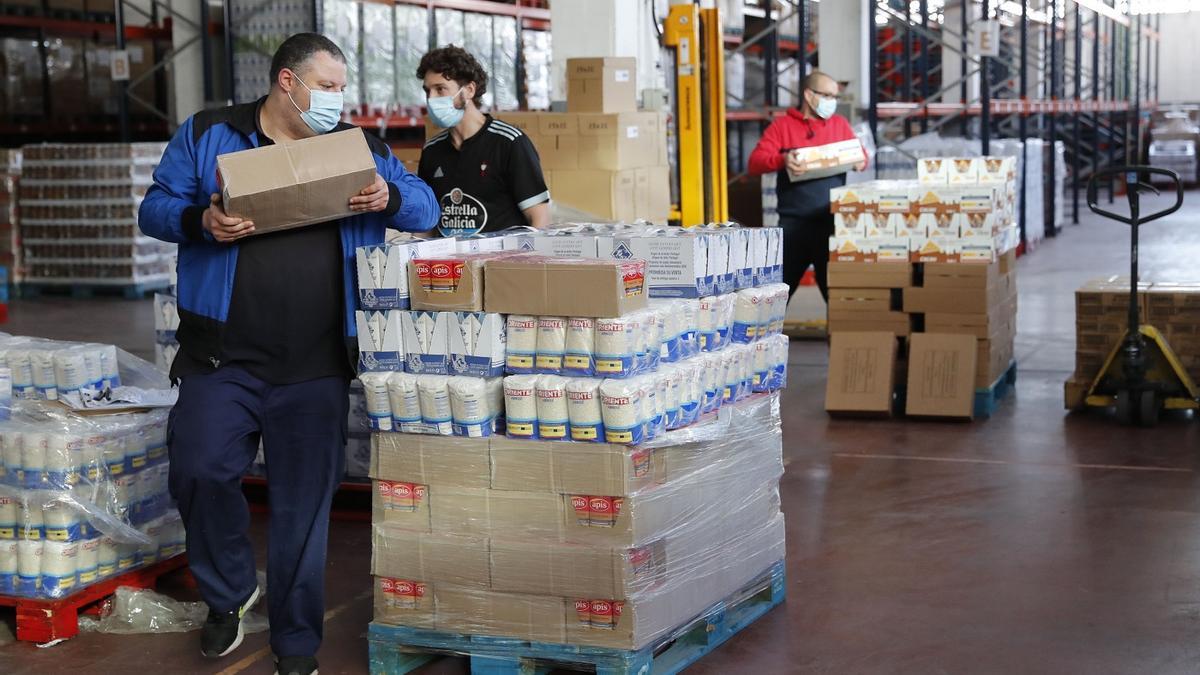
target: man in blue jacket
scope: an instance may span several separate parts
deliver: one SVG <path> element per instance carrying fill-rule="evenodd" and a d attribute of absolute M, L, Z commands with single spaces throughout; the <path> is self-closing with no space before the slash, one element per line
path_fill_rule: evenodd
<path fill-rule="evenodd" d="M 218 155 L 354 127 L 340 122 L 347 71 L 344 54 L 334 43 L 317 34 L 297 34 L 283 43 L 272 59 L 270 93 L 257 102 L 199 113 L 184 123 L 169 144 L 139 212 L 139 226 L 147 235 L 178 244 L 179 354 L 170 373 L 181 389 L 170 423 L 170 487 L 186 527 L 190 568 L 211 611 L 200 638 L 204 656 L 225 657 L 243 641 L 242 616 L 259 598 L 253 548 L 247 534 L 249 514 L 240 479 L 254 461 L 261 439 L 267 464 L 269 501 L 268 601 L 272 649 L 281 675 L 316 673 L 324 610 L 323 588 L 330 502 L 343 473 L 349 381 L 353 376 L 355 285 L 353 258 L 356 247 L 383 242 L 386 228 L 425 232 L 437 224 L 440 209 L 429 187 L 406 171 L 384 143 L 367 134 L 377 167 L 376 180 L 349 201 L 355 215 L 328 223 L 252 237 L 254 224 L 222 211 L 215 164 Z"/>

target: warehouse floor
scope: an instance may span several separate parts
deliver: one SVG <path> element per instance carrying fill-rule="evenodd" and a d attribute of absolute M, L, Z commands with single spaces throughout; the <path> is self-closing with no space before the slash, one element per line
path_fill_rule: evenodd
<path fill-rule="evenodd" d="M 688 672 L 698 673 L 873 672 L 1195 672 L 1200 652 L 1200 466 L 1197 455 L 1200 430 L 1192 420 L 1170 420 L 1153 430 L 1130 430 L 1101 417 L 1066 415 L 1062 410 L 1062 384 L 1073 368 L 1073 289 L 1090 277 L 1128 272 L 1127 228 L 1087 216 L 1019 263 L 1020 306 L 1017 393 L 986 423 L 830 420 L 823 412 L 825 349 L 819 342 L 793 342 L 791 388 L 784 393 L 786 474 L 780 487 L 788 524 L 788 601 Z M 202 661 L 194 634 L 153 636 L 87 635 L 43 651 L 24 644 L 0 648 L 0 671 L 10 674 L 59 672 L 122 673 L 135 666 L 150 671 L 198 673 L 271 673 L 265 634 L 250 636 L 239 652 L 221 662 Z M 325 674 L 366 672 L 365 627 L 371 616 L 368 524 L 338 522 L 331 537 L 325 646 L 319 656 Z M 8 331 L 53 337 L 110 341 L 153 359 L 150 302 L 48 300 L 13 303 Z M 1155 279 L 1198 280 L 1195 258 L 1200 252 L 1200 195 L 1192 192 L 1189 208 L 1143 231 L 1142 266 Z M 467 673 L 463 661 L 443 659 L 423 673 Z M 256 535 L 264 552 L 264 518 L 256 517 Z M 175 580 L 169 590 L 182 599 L 190 594 Z"/>

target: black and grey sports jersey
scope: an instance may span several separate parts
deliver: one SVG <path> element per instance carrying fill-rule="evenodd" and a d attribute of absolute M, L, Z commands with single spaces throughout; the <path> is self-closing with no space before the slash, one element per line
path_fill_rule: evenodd
<path fill-rule="evenodd" d="M 441 206 L 441 218 L 438 228 L 443 236 L 469 235 L 528 224 L 522 211 L 550 200 L 536 150 L 529 138 L 518 129 L 488 116 L 483 128 L 455 149 L 448 129 L 430 139 L 424 146 L 417 175 L 431 187 Z"/>

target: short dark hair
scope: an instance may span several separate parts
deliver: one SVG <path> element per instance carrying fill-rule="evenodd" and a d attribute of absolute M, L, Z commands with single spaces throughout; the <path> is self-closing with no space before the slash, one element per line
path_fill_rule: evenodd
<path fill-rule="evenodd" d="M 335 43 L 324 36 L 316 33 L 298 33 L 286 39 L 275 52 L 272 58 L 270 69 L 271 86 L 274 87 L 278 81 L 279 73 L 284 69 L 289 69 L 298 74 L 303 65 L 317 53 L 324 52 L 341 62 L 346 64 L 346 57 L 342 51 Z"/>
<path fill-rule="evenodd" d="M 421 80 L 430 72 L 438 74 L 463 86 L 470 83 L 476 84 L 476 94 L 473 100 L 477 107 L 487 90 L 488 75 L 480 63 L 470 53 L 458 46 L 450 45 L 430 51 L 423 56 L 418 66 L 416 77 Z"/>
<path fill-rule="evenodd" d="M 824 79 L 828 79 L 832 81 L 837 85 L 837 82 L 830 75 L 818 70 L 813 70 L 804 80 L 804 88 L 810 90 L 815 90 L 815 88 L 820 81 Z"/>

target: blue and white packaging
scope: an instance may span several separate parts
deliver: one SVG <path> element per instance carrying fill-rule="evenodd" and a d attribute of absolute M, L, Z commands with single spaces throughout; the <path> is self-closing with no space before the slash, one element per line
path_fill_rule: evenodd
<path fill-rule="evenodd" d="M 699 350 L 703 352 L 716 352 L 720 347 L 719 325 L 720 321 L 720 301 L 718 296 L 710 296 L 699 299 L 697 315 L 697 337 Z"/>
<path fill-rule="evenodd" d="M 751 390 L 754 394 L 770 391 L 772 376 L 774 372 L 774 361 L 776 348 L 772 339 L 764 339 L 757 342 L 753 345 Z"/>
<path fill-rule="evenodd" d="M 663 365 L 659 374 L 662 379 L 660 387 L 660 396 L 663 398 L 667 430 L 673 430 L 684 426 L 682 407 L 684 398 L 683 369 L 679 364 L 668 363 Z"/>
<path fill-rule="evenodd" d="M 644 328 L 646 335 L 646 372 L 652 372 L 657 371 L 660 365 L 664 336 L 666 332 L 666 313 L 663 307 L 651 306 L 645 310 Z"/>
<path fill-rule="evenodd" d="M 39 592 L 46 596 L 54 598 L 62 597 L 77 586 L 78 572 L 77 560 L 79 546 L 76 542 L 54 541 L 47 540 L 43 543 Z"/>
<path fill-rule="evenodd" d="M 155 293 L 154 298 L 154 316 L 156 339 L 158 343 L 167 344 L 176 341 L 176 335 L 179 325 L 179 317 L 177 309 L 177 302 L 175 296 L 159 293 Z"/>
<path fill-rule="evenodd" d="M 716 327 L 718 336 L 718 341 L 717 350 L 722 349 L 730 344 L 730 340 L 734 317 L 736 298 L 734 294 L 725 294 L 717 297 L 717 315 L 716 319 L 717 323 Z"/>
<path fill-rule="evenodd" d="M 587 317 L 569 317 L 567 321 L 566 341 L 563 359 L 563 375 L 575 377 L 591 377 L 596 374 L 595 357 L 595 320 Z"/>
<path fill-rule="evenodd" d="M 532 250 L 539 254 L 553 257 L 568 258 L 583 258 L 594 259 L 598 257 L 598 240 L 596 236 L 563 229 L 542 231 L 530 237 L 532 241 Z"/>
<path fill-rule="evenodd" d="M 537 403 L 537 395 L 538 375 L 511 375 L 504 378 L 503 383 L 506 429 L 506 435 L 511 438 L 534 439 L 539 438 Z"/>
<path fill-rule="evenodd" d="M 387 391 L 393 429 L 405 433 L 425 433 L 422 422 L 417 383 L 417 376 L 406 372 L 390 373 L 387 380 Z"/>
<path fill-rule="evenodd" d="M 567 317 L 543 316 L 538 318 L 537 343 L 535 357 L 535 368 L 537 372 L 543 374 L 558 375 L 562 373 L 566 348 Z"/>
<path fill-rule="evenodd" d="M 659 359 L 660 363 L 675 363 L 683 358 L 681 351 L 682 347 L 681 342 L 683 332 L 685 300 L 673 299 L 671 300 L 655 300 L 650 303 L 651 308 L 659 312 L 661 316 L 660 329 L 661 334 Z"/>
<path fill-rule="evenodd" d="M 605 442 L 605 436 L 600 391 L 601 380 L 592 378 L 574 378 L 566 381 L 566 387 L 570 440 L 580 442 Z"/>
<path fill-rule="evenodd" d="M 538 435 L 540 439 L 550 441 L 570 441 L 569 428 L 569 415 L 567 391 L 567 379 L 557 375 L 540 375 L 537 379 L 535 394 L 536 400 Z"/>
<path fill-rule="evenodd" d="M 431 239 L 390 242 L 380 245 L 360 247 L 356 252 L 356 266 L 358 274 L 359 307 L 366 310 L 409 309 L 410 303 L 407 268 L 410 261 L 417 258 L 441 257 L 456 254 L 459 242 L 452 238 Z"/>
<path fill-rule="evenodd" d="M 733 292 L 735 288 L 734 279 L 735 275 L 731 265 L 732 234 L 728 229 L 705 227 L 702 231 L 709 237 L 709 262 L 708 269 L 713 279 L 713 292 L 717 294 L 725 294 Z"/>
<path fill-rule="evenodd" d="M 14 539 L 18 537 L 18 530 L 20 506 L 20 502 L 19 498 L 8 494 L 0 494 L 0 541 Z"/>
<path fill-rule="evenodd" d="M 372 431 L 392 432 L 394 428 L 393 413 L 390 403 L 388 382 L 391 373 L 385 372 L 365 372 L 358 375 L 363 387 L 369 426 Z"/>
<path fill-rule="evenodd" d="M 492 397 L 489 390 L 501 382 L 499 377 L 489 379 L 465 376 L 450 377 L 448 382 L 452 417 L 452 431 L 455 436 L 478 438 L 491 436 L 494 431 L 496 418 L 500 412 L 492 408 Z"/>
<path fill-rule="evenodd" d="M 751 238 L 750 229 L 739 227 L 731 227 L 726 229 L 730 236 L 730 244 L 729 265 L 733 272 L 734 282 L 734 290 L 751 288 L 755 286 L 755 279 L 750 251 Z"/>
<path fill-rule="evenodd" d="M 504 315 L 481 312 L 448 312 L 451 323 L 449 331 L 449 365 L 451 374 L 480 377 L 500 377 L 505 372 L 507 327 Z"/>
<path fill-rule="evenodd" d="M 507 316 L 506 323 L 507 342 L 506 347 L 506 365 L 505 369 L 508 374 L 530 374 L 536 372 L 536 362 L 538 335 L 538 318 L 533 316 L 512 314 Z"/>
<path fill-rule="evenodd" d="M 477 253 L 498 252 L 506 250 L 506 242 L 510 239 L 516 239 L 517 235 L 496 233 L 487 233 L 468 237 L 461 237 L 457 239 L 456 253 Z"/>
<path fill-rule="evenodd" d="M 788 360 L 790 343 L 786 335 L 772 336 L 773 356 L 772 360 L 774 370 L 769 385 L 769 390 L 774 391 L 786 388 L 788 376 Z"/>
<path fill-rule="evenodd" d="M 608 443 L 632 445 L 640 445 L 645 439 L 645 431 L 646 423 L 641 388 L 636 380 L 605 379 L 600 386 L 602 414 L 605 431 L 605 438 Z"/>
<path fill-rule="evenodd" d="M 13 394 L 12 378 L 12 374 L 10 369 L 6 367 L 0 367 L 0 420 L 7 420 L 11 418 Z"/>
<path fill-rule="evenodd" d="M 435 435 L 453 435 L 453 420 L 449 384 L 450 378 L 442 375 L 427 375 L 419 375 L 417 382 L 419 404 L 421 412 L 422 422 Z"/>
<path fill-rule="evenodd" d="M 690 359 L 701 352 L 699 337 L 700 300 L 692 299 L 680 300 L 681 315 L 680 336 L 680 360 Z"/>
<path fill-rule="evenodd" d="M 647 261 L 646 282 L 649 298 L 696 298 L 711 294 L 715 284 L 710 268 L 710 237 L 677 228 L 669 228 L 652 234 L 633 234 L 600 236 L 596 241 L 600 258 L 610 257 L 619 260 L 641 259 Z"/>
<path fill-rule="evenodd" d="M 405 362 L 405 347 L 403 338 L 402 319 L 404 312 L 398 310 L 366 311 L 358 310 L 356 314 L 356 323 L 359 352 L 359 372 L 378 372 L 403 370 Z"/>
<path fill-rule="evenodd" d="M 784 249 L 784 233 L 782 228 L 765 228 L 767 235 L 767 267 L 769 271 L 766 282 L 779 283 L 783 281 L 782 272 Z"/>
<path fill-rule="evenodd" d="M 450 359 L 451 327 L 453 312 L 425 311 L 407 311 L 401 313 L 403 341 L 405 352 L 404 370 L 414 374 L 446 375 L 450 373 Z"/>
<path fill-rule="evenodd" d="M 730 335 L 730 342 L 737 344 L 750 344 L 766 333 L 762 328 L 764 322 L 765 302 L 766 295 L 758 288 L 740 290 L 734 296 L 734 315 Z"/>
<path fill-rule="evenodd" d="M 770 240 L 772 236 L 772 230 L 778 228 L 763 227 L 748 229 L 749 234 L 748 257 L 752 272 L 754 285 L 759 286 L 770 283 L 771 265 L 769 258 Z"/>
<path fill-rule="evenodd" d="M 11 596 L 16 594 L 16 581 L 18 569 L 18 540 L 14 538 L 0 538 L 0 593 Z M 4 507 L 0 505 L 0 511 Z M 0 500 L 5 499 L 0 496 Z"/>
<path fill-rule="evenodd" d="M 27 399 L 32 399 L 36 397 L 36 390 L 34 386 L 32 364 L 28 350 L 11 349 L 6 352 L 0 352 L 4 357 L 4 361 L 11 373 L 12 390 L 14 398 Z M 84 369 L 81 364 L 81 377 L 87 378 Z"/>

